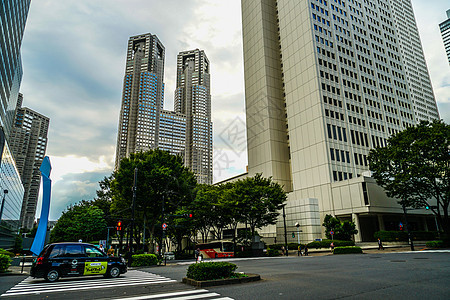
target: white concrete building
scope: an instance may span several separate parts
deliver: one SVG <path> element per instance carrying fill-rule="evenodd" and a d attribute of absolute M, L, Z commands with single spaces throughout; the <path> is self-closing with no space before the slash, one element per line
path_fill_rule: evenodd
<path fill-rule="evenodd" d="M 325 215 L 330 214 L 356 222 L 359 232 L 355 239 L 359 241 L 372 241 L 374 232 L 380 230 L 396 230 L 402 218 L 402 210 L 394 199 L 389 199 L 370 176 L 367 158 L 369 149 L 385 145 L 389 136 L 423 120 L 433 120 L 439 117 L 410 0 L 380 1 L 350 0 L 242 0 L 242 10 L 248 157 L 248 176 L 261 173 L 266 177 L 271 176 L 289 192 L 286 213 L 289 242 L 297 242 L 290 234 L 296 232 L 295 223 L 300 222 L 302 242 L 325 236 L 321 225 Z M 414 230 L 434 229 L 434 220 L 427 212 L 416 210 L 410 212 L 410 222 Z M 279 224 L 261 231 L 268 242 L 284 240 L 281 216 Z"/>

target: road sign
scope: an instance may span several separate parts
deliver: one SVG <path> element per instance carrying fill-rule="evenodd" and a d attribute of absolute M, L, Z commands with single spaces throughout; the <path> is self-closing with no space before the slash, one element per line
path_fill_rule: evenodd
<path fill-rule="evenodd" d="M 334 231 L 330 231 L 330 235 L 334 235 Z"/>
<path fill-rule="evenodd" d="M 163 229 L 166 229 L 167 228 L 167 224 L 165 223 L 163 223 L 162 226 Z"/>

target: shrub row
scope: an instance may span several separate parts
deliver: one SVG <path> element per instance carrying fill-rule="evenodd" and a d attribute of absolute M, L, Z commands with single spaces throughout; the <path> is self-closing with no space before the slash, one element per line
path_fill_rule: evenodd
<path fill-rule="evenodd" d="M 271 248 L 267 249 L 267 256 L 272 257 L 279 256 L 282 254 L 278 251 L 280 250 L 273 249 L 269 249 Z"/>
<path fill-rule="evenodd" d="M 227 262 L 207 262 L 201 263 L 192 264 L 188 267 L 186 277 L 192 279 L 199 281 L 212 280 L 227 278 L 233 275 L 234 271 L 237 269 L 237 265 Z"/>
<path fill-rule="evenodd" d="M 1 254 L 0 255 L 0 271 L 6 271 L 10 265 L 11 259 L 9 255 Z"/>
<path fill-rule="evenodd" d="M 358 253 L 358 254 L 362 253 L 362 249 L 359 247 L 353 246 L 349 246 L 347 247 L 336 247 L 333 252 L 333 254 L 351 254 Z"/>
<path fill-rule="evenodd" d="M 3 249 L 4 248 L 0 248 L 0 254 L 2 254 L 6 255 L 10 257 L 14 257 L 15 255 L 14 253 Z"/>
<path fill-rule="evenodd" d="M 353 246 L 355 245 L 354 241 L 347 241 L 335 240 L 323 239 L 325 240 L 311 242 L 307 244 L 308 248 L 317 248 L 315 249 L 322 248 L 329 248 L 331 243 L 333 242 L 335 247 L 340 247 Z"/>
<path fill-rule="evenodd" d="M 408 241 L 408 236 L 407 232 L 403 231 L 377 231 L 374 235 L 375 239 L 379 238 L 383 241 L 389 242 L 402 241 Z M 416 240 L 427 241 L 435 239 L 437 236 L 437 232 L 433 231 L 414 231 L 413 233 L 412 231 L 413 239 Z"/>
<path fill-rule="evenodd" d="M 156 255 L 154 254 L 138 254 L 132 256 L 132 267 L 149 266 L 158 264 L 158 259 Z"/>
<path fill-rule="evenodd" d="M 434 241 L 428 241 L 426 244 L 427 247 L 432 248 L 444 248 L 445 246 L 443 241 L 441 240 L 436 240 Z"/>

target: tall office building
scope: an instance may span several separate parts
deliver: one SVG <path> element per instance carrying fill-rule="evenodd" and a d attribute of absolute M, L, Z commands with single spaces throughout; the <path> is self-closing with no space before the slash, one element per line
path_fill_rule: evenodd
<path fill-rule="evenodd" d="M 175 94 L 175 111 L 163 110 L 164 98 L 164 64 L 165 52 L 164 47 L 157 37 L 148 33 L 131 37 L 128 43 L 127 61 L 123 89 L 122 104 L 119 123 L 116 156 L 116 170 L 119 166 L 120 160 L 135 152 L 158 148 L 183 157 L 185 165 L 193 171 L 199 183 L 212 183 L 212 141 L 211 102 L 209 80 L 209 62 L 203 51 L 197 50 L 183 52 L 178 55 L 177 87 Z"/>
<path fill-rule="evenodd" d="M 396 230 L 401 219 L 401 208 L 394 199 L 389 199 L 370 176 L 367 159 L 370 148 L 385 146 L 389 136 L 417 123 L 421 120 L 433 120 L 439 117 L 410 0 L 380 1 L 334 0 L 242 0 L 242 12 L 249 175 L 260 173 L 281 183 L 289 193 L 286 209 L 288 230 L 295 231 L 294 223 L 299 222 L 302 230 L 301 240 L 310 240 L 323 236 L 322 220 L 328 214 L 355 221 L 359 232 L 355 237 L 357 241 L 373 239 L 373 233 L 378 230 Z M 434 221 L 423 212 L 413 211 L 410 221 L 416 229 L 432 228 Z M 266 228 L 263 233 L 266 238 L 282 238 L 282 225 Z"/>
<path fill-rule="evenodd" d="M 10 142 L 11 151 L 16 162 L 17 168 L 21 177 L 24 188 L 24 193 L 20 219 L 21 227 L 31 229 L 34 224 L 40 186 L 40 180 L 41 176 L 39 168 L 45 156 L 47 141 L 49 122 L 49 118 L 26 107 L 22 107 L 23 95 L 19 93 L 14 123 L 11 133 Z"/>
<path fill-rule="evenodd" d="M 440 29 L 444 44 L 444 46 L 448 60 L 448 61 L 450 65 L 450 9 L 446 11 L 447 16 L 447 20 L 439 24 Z"/>
<path fill-rule="evenodd" d="M 196 174 L 198 183 L 212 183 L 212 132 L 211 109 L 209 61 L 203 51 L 197 49 L 179 53 L 177 60 L 177 87 L 175 93 L 175 99 L 174 103 L 175 111 L 186 116 L 186 133 L 185 164 Z"/>
<path fill-rule="evenodd" d="M 22 77 L 22 70 L 20 54 L 20 49 L 27 16 L 30 4 L 30 0 L 3 0 L 0 9 L 1 30 L 2 34 L 0 37 L 0 74 L 1 78 L 0 93 L 0 166 L 0 195 L 2 202 L 2 208 L 0 214 L 0 248 L 11 249 L 14 243 L 15 234 L 17 233 L 20 226 L 19 222 L 23 198 L 24 191 L 16 165 L 11 153 L 8 143 L 13 122 L 15 109 Z"/>

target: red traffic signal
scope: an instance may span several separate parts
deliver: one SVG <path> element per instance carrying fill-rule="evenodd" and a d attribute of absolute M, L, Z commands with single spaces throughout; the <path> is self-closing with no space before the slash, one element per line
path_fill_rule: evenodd
<path fill-rule="evenodd" d="M 117 231 L 121 231 L 122 229 L 122 222 L 120 221 L 117 222 L 117 228 L 116 226 Z"/>
<path fill-rule="evenodd" d="M 192 212 L 191 214 L 190 212 L 188 215 L 189 218 L 192 218 L 193 216 Z"/>

